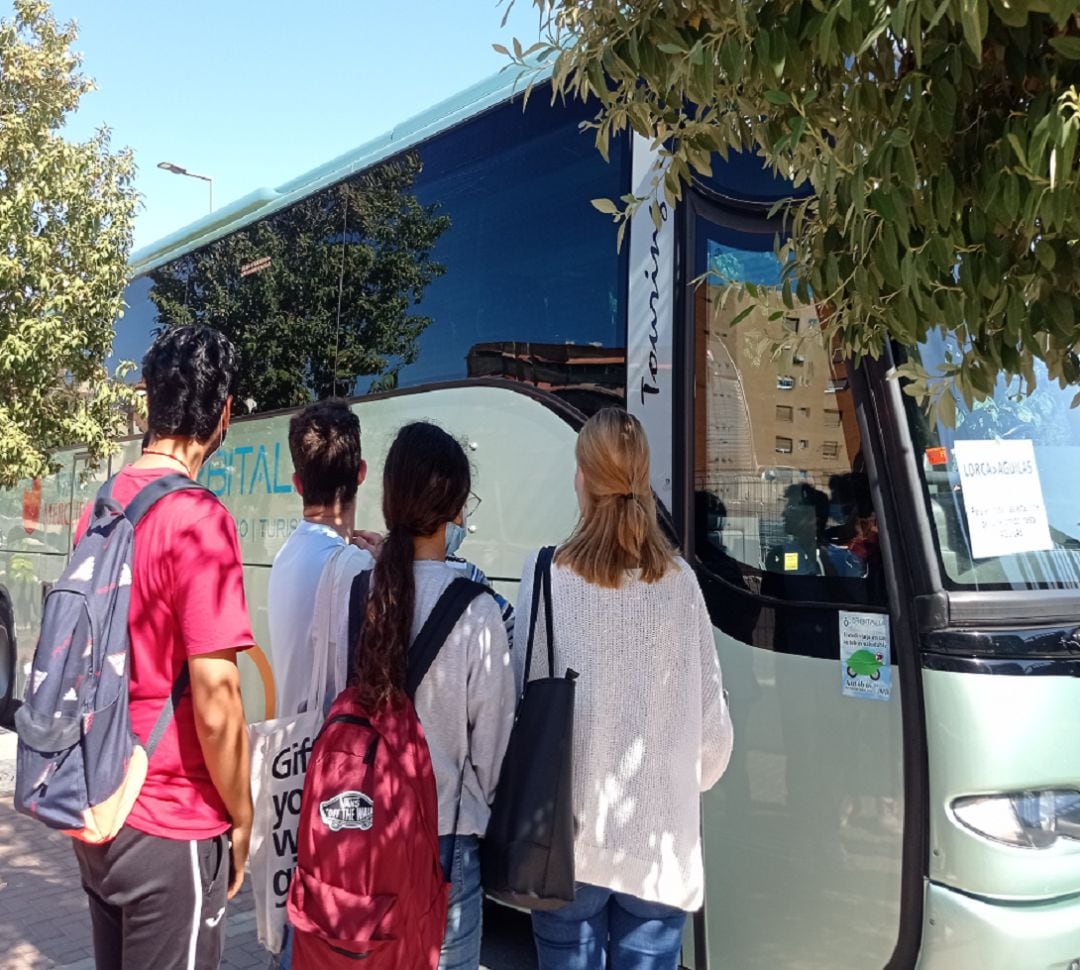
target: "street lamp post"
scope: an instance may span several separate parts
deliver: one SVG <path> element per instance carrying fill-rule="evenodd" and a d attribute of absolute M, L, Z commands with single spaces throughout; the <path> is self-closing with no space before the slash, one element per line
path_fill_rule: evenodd
<path fill-rule="evenodd" d="M 158 168 L 169 172 L 173 174 L 185 176 L 193 178 L 207 182 L 209 187 L 209 202 L 210 212 L 213 212 L 214 207 L 213 200 L 213 181 L 212 177 L 195 173 L 173 163 L 164 161 L 158 163 Z"/>

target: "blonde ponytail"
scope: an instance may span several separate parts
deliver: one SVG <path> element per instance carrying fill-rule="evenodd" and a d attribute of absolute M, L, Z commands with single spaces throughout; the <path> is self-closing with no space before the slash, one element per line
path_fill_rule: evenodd
<path fill-rule="evenodd" d="M 650 485 L 648 444 L 643 428 L 632 415 L 614 408 L 605 408 L 589 419 L 580 432 L 576 449 L 577 462 L 582 474 L 582 513 L 574 533 L 556 555 L 556 562 L 573 570 L 589 582 L 612 589 L 620 586 L 628 570 L 638 568 L 643 581 L 653 583 L 663 577 L 674 563 L 673 553 L 657 522 L 655 501 Z"/>

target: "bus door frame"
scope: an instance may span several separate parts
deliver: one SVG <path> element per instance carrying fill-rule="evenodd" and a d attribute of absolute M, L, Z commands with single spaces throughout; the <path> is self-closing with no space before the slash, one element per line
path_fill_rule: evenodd
<path fill-rule="evenodd" d="M 890 376 L 891 355 L 863 361 L 857 369 L 848 361 L 848 371 L 881 538 L 890 617 L 900 684 L 903 751 L 904 825 L 901 854 L 900 912 L 895 948 L 884 970 L 904 970 L 916 966 L 923 936 L 924 899 L 928 868 L 929 837 L 928 762 L 921 672 L 920 613 L 938 570 L 928 570 L 927 551 L 933 547 L 906 420 L 896 379 Z M 694 304 L 690 294 L 698 217 L 735 230 L 742 228 L 761 234 L 763 224 L 776 232 L 782 231 L 781 219 L 767 216 L 767 207 L 736 202 L 696 185 L 687 189 L 676 213 L 674 371 L 674 436 L 682 459 L 673 461 L 673 515 L 682 553 L 689 563 L 696 564 L 692 523 L 695 432 L 695 339 Z M 708 970 L 705 906 L 692 916 L 696 970 Z"/>

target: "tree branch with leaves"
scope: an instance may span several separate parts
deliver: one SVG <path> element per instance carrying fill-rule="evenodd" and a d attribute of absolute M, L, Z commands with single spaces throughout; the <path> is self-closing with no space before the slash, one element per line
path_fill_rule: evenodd
<path fill-rule="evenodd" d="M 961 352 L 931 375 L 912 359 L 901 367 L 907 391 L 951 424 L 958 395 L 967 406 L 991 396 L 1000 376 L 1025 394 L 1036 385 L 1036 360 L 1061 387 L 1080 383 L 1080 171 L 1077 160 L 1080 114 L 1080 13 L 1072 0 L 650 0 L 533 0 L 540 17 L 540 41 L 526 48 L 518 42 L 509 58 L 523 70 L 551 64 L 554 96 L 596 98 L 599 108 L 592 125 L 602 153 L 615 133 L 630 130 L 649 139 L 659 154 L 656 193 L 675 203 L 696 174 L 708 175 L 714 153 L 755 152 L 771 170 L 809 193 L 777 205 L 786 229 L 778 244 L 785 303 L 816 301 L 823 308 L 822 337 L 856 359 L 879 356 L 889 341 L 913 347 L 935 328 L 952 334 Z M 644 200 L 626 197 L 608 208 L 620 228 Z"/>

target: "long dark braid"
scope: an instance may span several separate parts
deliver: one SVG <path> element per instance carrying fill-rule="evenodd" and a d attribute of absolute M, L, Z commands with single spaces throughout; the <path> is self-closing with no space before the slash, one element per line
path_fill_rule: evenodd
<path fill-rule="evenodd" d="M 364 623 L 357 650 L 354 682 L 366 707 L 373 711 L 393 700 L 404 688 L 407 656 L 415 610 L 414 538 L 430 536 L 443 524 L 454 519 L 464 506 L 472 484 L 468 459 L 459 443 L 439 427 L 423 421 L 407 425 L 400 430 L 387 455 L 383 476 L 383 513 L 388 532 L 374 570 Z"/>

